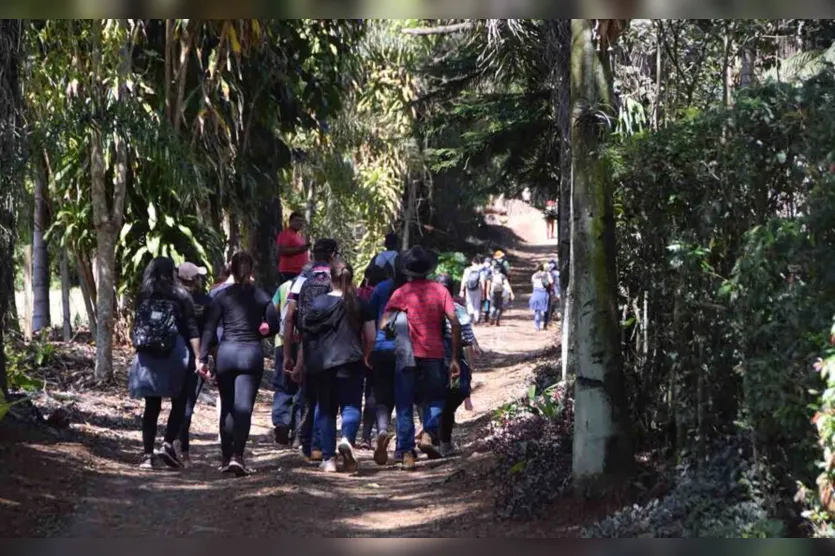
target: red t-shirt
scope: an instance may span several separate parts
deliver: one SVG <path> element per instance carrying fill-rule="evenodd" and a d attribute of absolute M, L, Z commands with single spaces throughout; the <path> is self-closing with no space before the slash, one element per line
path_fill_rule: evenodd
<path fill-rule="evenodd" d="M 300 273 L 305 264 L 309 263 L 309 253 L 306 251 L 293 255 L 283 255 L 279 256 L 278 272 L 282 273 Z M 276 241 L 276 245 L 283 248 L 296 248 L 303 247 L 306 242 L 296 230 L 288 227 L 281 231 L 277 236 Z"/>
<path fill-rule="evenodd" d="M 454 305 L 452 297 L 446 288 L 436 282 L 423 279 L 406 283 L 393 293 L 386 307 L 386 311 L 402 311 L 407 313 L 410 336 L 414 356 L 420 358 L 443 359 L 445 355 L 443 341 L 443 335 L 445 328 L 445 314 L 454 312 Z"/>

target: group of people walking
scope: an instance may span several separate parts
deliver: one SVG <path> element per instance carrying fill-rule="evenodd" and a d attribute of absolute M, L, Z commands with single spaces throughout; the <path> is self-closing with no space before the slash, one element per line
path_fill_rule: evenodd
<path fill-rule="evenodd" d="M 408 470 L 415 469 L 419 451 L 432 460 L 455 452 L 451 440 L 456 408 L 469 403 L 472 359 L 481 351 L 471 328 L 485 309 L 479 299 L 473 312 L 468 288 L 465 302 L 455 302 L 452 277 L 444 275 L 429 279 L 437 265 L 436 255 L 420 246 L 399 253 L 395 234 L 386 237 L 386 249 L 372 260 L 358 289 L 353 266 L 341 258 L 336 240 L 322 238 L 312 245 L 301 236 L 305 221 L 295 212 L 277 239 L 281 281 L 272 297 L 253 282 L 254 259 L 244 252 L 235 255 L 218 283 L 205 294 L 201 284 L 207 270 L 189 262 L 176 267 L 171 258 L 155 258 L 147 267 L 137 300 L 132 339 L 137 352 L 128 375 L 131 395 L 144 400 L 142 469 L 155 469 L 161 462 L 170 467 L 188 466 L 190 416 L 205 381 L 218 385 L 221 470 L 242 477 L 250 472 L 244 458 L 255 400 L 264 372 L 263 338 L 275 334 L 275 390 L 272 417 L 276 443 L 297 447 L 306 458 L 319 463 L 323 472 L 357 471 L 356 449 L 370 449 L 377 465 L 387 465 L 392 438 L 397 438 L 392 457 Z M 503 255 L 479 270 L 479 291 L 484 295 L 490 320 L 499 325 L 506 292 L 514 296 L 506 279 L 507 265 Z M 171 398 L 171 409 L 162 445 L 154 450 L 162 398 Z M 415 410 L 423 427 L 415 434 Z M 498 291 L 482 287 L 500 282 Z M 391 428 L 392 413 L 396 414 L 394 432 Z"/>

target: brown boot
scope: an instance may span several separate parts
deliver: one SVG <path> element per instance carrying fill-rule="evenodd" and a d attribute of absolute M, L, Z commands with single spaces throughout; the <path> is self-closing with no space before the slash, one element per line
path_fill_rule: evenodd
<path fill-rule="evenodd" d="M 411 451 L 404 453 L 403 460 L 402 469 L 405 471 L 416 471 L 416 455 Z"/>
<path fill-rule="evenodd" d="M 421 436 L 421 438 L 418 444 L 418 448 L 430 459 L 440 459 L 442 456 L 437 446 L 435 446 L 433 439 L 429 433 L 424 432 Z"/>

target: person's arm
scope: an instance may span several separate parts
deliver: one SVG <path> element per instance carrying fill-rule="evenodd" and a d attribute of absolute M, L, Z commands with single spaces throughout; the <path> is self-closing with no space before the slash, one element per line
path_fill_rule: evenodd
<path fill-rule="evenodd" d="M 444 302 L 444 312 L 451 325 L 451 331 L 452 349 L 451 360 L 449 368 L 450 372 L 450 377 L 453 378 L 460 376 L 460 365 L 459 365 L 461 349 L 461 325 L 456 313 L 454 303 L 447 291 Z"/>
<path fill-rule="evenodd" d="M 221 307 L 218 299 L 222 294 L 221 292 L 210 305 L 204 328 L 202 338 L 200 342 L 199 361 L 205 365 L 208 361 L 208 354 L 212 341 L 221 318 Z"/>
<path fill-rule="evenodd" d="M 304 353 L 303 346 L 304 345 L 300 344 L 298 350 L 297 359 L 295 364 L 289 372 L 291 379 L 298 384 L 301 384 L 302 380 L 302 371 L 304 363 Z M 286 358 L 285 361 L 285 372 L 288 372 L 286 365 Z"/>
<path fill-rule="evenodd" d="M 363 325 L 363 353 L 364 363 L 368 369 L 372 369 L 372 366 L 370 362 L 370 357 L 376 342 L 376 328 L 374 320 L 367 320 Z"/>
<path fill-rule="evenodd" d="M 283 238 L 280 233 L 276 242 L 277 252 L 278 256 L 291 256 L 306 252 L 310 249 L 310 242 L 305 242 L 301 245 L 296 246 L 288 245 L 286 242 L 286 238 Z"/>
<path fill-rule="evenodd" d="M 284 354 L 284 370 L 289 373 L 293 372 L 296 362 L 293 357 L 292 349 L 293 343 L 293 338 L 295 327 L 294 321 L 296 313 L 297 304 L 295 299 L 290 299 L 287 303 L 287 311 L 285 316 L 283 344 Z M 299 350 L 299 359 L 301 359 L 301 347 Z"/>
<path fill-rule="evenodd" d="M 510 284 L 509 280 L 505 279 L 504 284 L 504 288 L 507 293 L 508 293 L 511 300 L 515 300 L 515 295 Z"/>
<path fill-rule="evenodd" d="M 194 309 L 193 300 L 189 297 L 185 297 L 181 304 L 183 308 L 185 323 L 187 328 L 189 341 L 196 357 L 200 352 L 200 334 Z"/>
<path fill-rule="evenodd" d="M 385 308 L 385 311 L 380 323 L 380 330 L 386 327 L 396 312 L 403 310 L 402 301 L 402 289 L 398 289 L 393 292 Z"/>

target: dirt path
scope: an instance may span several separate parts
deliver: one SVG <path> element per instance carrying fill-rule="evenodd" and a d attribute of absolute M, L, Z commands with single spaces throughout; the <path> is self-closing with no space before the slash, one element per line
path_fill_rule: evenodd
<path fill-rule="evenodd" d="M 265 377 L 253 420 L 249 462 L 258 472 L 244 479 L 233 479 L 218 473 L 215 409 L 207 404 L 198 405 L 194 423 L 193 467 L 181 472 L 140 473 L 137 466 L 141 443 L 138 425 L 139 403 L 120 401 L 117 413 L 133 415 L 122 422 L 92 422 L 79 427 L 96 440 L 88 443 L 91 453 L 83 462 L 91 475 L 69 519 L 55 534 L 74 537 L 103 536 L 264 536 L 271 535 L 324 536 L 492 536 L 510 534 L 511 530 L 497 530 L 492 517 L 492 499 L 482 472 L 489 468 L 490 454 L 473 450 L 492 412 L 502 404 L 522 396 L 538 355 L 556 343 L 556 330 L 536 334 L 527 306 L 533 265 L 551 255 L 556 245 L 530 242 L 510 251 L 517 300 L 500 328 L 477 326 L 476 335 L 487 354 L 474 368 L 473 413 L 460 408 L 454 441 L 462 448 L 463 456 L 431 462 L 421 459 L 416 473 L 405 473 L 396 466 L 377 467 L 367 453 L 362 453 L 358 475 L 324 475 L 293 451 L 277 449 L 271 438 L 269 377 Z M 512 205 L 507 226 L 523 239 L 541 238 L 544 226 L 537 213 L 519 202 Z"/>

